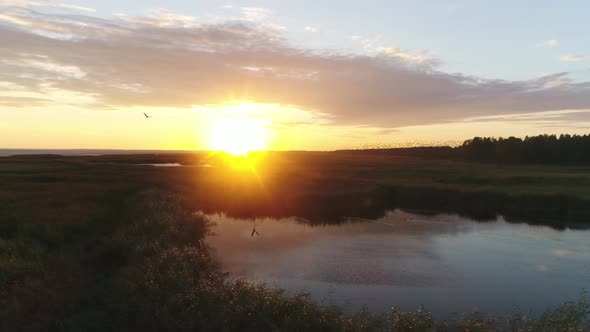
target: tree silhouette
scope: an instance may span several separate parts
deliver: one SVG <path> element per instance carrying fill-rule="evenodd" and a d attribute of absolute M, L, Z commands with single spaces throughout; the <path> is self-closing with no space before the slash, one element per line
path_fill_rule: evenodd
<path fill-rule="evenodd" d="M 476 137 L 466 141 L 460 146 L 454 149 L 451 158 L 467 161 L 476 162 L 518 164 L 538 164 L 561 165 L 590 165 L 590 135 L 575 135 L 563 134 L 558 137 L 555 135 L 542 135 L 530 137 L 526 136 L 524 140 L 516 137 L 502 138 L 486 138 Z"/>

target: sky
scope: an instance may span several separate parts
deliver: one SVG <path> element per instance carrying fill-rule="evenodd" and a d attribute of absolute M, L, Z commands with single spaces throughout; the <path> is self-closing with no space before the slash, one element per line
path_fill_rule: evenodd
<path fill-rule="evenodd" d="M 0 148 L 82 148 L 214 150 L 223 136 L 251 144 L 253 148 L 325 150 L 345 148 L 455 144 L 475 136 L 499 137 L 590 132 L 590 22 L 586 17 L 590 9 L 590 1 L 398 1 L 273 1 L 101 0 L 0 0 Z"/>

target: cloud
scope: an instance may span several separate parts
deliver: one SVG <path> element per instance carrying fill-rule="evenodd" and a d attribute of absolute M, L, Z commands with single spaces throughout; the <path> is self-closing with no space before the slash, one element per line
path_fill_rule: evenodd
<path fill-rule="evenodd" d="M 538 46 L 543 46 L 553 48 L 557 46 L 559 42 L 555 39 L 549 39 L 537 45 Z"/>
<path fill-rule="evenodd" d="M 318 29 L 316 27 L 312 26 L 308 26 L 310 25 L 306 26 L 305 26 L 304 30 L 309 32 L 314 33 L 318 32 Z"/>
<path fill-rule="evenodd" d="M 558 42 L 557 40 L 553 39 L 549 40 L 548 40 L 544 43 L 549 47 L 553 47 L 557 46 Z"/>
<path fill-rule="evenodd" d="M 13 16 L 5 14 L 0 13 L 0 21 L 4 21 L 8 23 L 11 23 L 16 25 L 25 26 L 30 26 L 31 24 L 30 22 L 24 19 L 21 19 L 18 17 Z"/>
<path fill-rule="evenodd" d="M 161 8 L 150 10 L 147 16 L 140 18 L 120 13 L 116 13 L 115 16 L 116 17 L 123 21 L 141 26 L 168 27 L 176 26 L 179 27 L 191 27 L 194 23 L 195 19 L 194 17 L 180 14 L 172 13 L 165 9 Z"/>
<path fill-rule="evenodd" d="M 36 7 L 58 8 L 60 9 L 73 10 L 91 12 L 95 12 L 96 10 L 92 8 L 88 7 L 81 6 L 62 3 L 58 3 L 47 1 L 42 1 L 20 0 L 4 0 L 0 3 L 0 7 L 4 6 L 21 7 L 25 8 Z"/>
<path fill-rule="evenodd" d="M 0 106 L 23 107 L 25 104 L 29 106 L 34 106 L 46 104 L 49 100 L 41 98 L 27 97 L 14 97 L 2 96 L 0 93 Z"/>
<path fill-rule="evenodd" d="M 240 20 L 214 24 L 199 23 L 195 18 L 157 10 L 140 17 L 119 15 L 110 19 L 70 12 L 62 13 L 46 13 L 20 7 L 9 7 L 0 14 L 0 38 L 2 45 L 0 68 L 0 82 L 12 83 L 1 88 L 4 96 L 15 95 L 57 103 L 65 102 L 58 93 L 65 90 L 70 102 L 103 109 L 112 109 L 124 107 L 188 107 L 223 103 L 229 100 L 247 100 L 258 103 L 287 105 L 319 115 L 333 124 L 390 128 L 414 125 L 441 123 L 475 117 L 566 110 L 590 110 L 590 83 L 570 81 L 566 72 L 527 80 L 513 81 L 446 73 L 438 69 L 436 62 L 424 55 L 405 52 L 395 48 L 385 48 L 375 54 L 350 54 L 293 47 L 279 29 L 258 22 Z M 251 13 L 268 13 L 264 10 L 249 9 Z M 24 106 L 31 99 L 21 99 Z"/>
<path fill-rule="evenodd" d="M 435 61 L 423 55 L 419 55 L 403 52 L 397 48 L 380 48 L 379 51 L 388 56 L 401 59 L 401 60 L 413 63 L 424 65 L 431 65 L 435 64 Z"/>
<path fill-rule="evenodd" d="M 575 54 L 573 55 L 561 55 L 559 59 L 563 62 L 577 62 L 582 61 L 586 59 L 586 57 L 585 55 Z"/>
<path fill-rule="evenodd" d="M 569 117 L 574 117 L 584 115 L 586 119 L 590 119 L 590 109 L 586 110 L 569 110 L 549 111 L 526 113 L 510 114 L 496 115 L 482 116 L 463 119 L 463 121 L 470 122 L 493 121 L 527 122 L 531 122 L 549 120 L 565 119 Z"/>
<path fill-rule="evenodd" d="M 250 21 L 259 21 L 263 20 L 267 18 L 272 14 L 271 10 L 267 8 L 255 7 L 241 7 L 242 12 L 244 16 L 244 19 Z"/>
<path fill-rule="evenodd" d="M 62 65 L 54 63 L 47 61 L 41 57 L 37 57 L 33 56 L 27 59 L 24 59 L 19 62 L 4 61 L 0 60 L 3 63 L 12 66 L 19 66 L 30 69 L 37 69 L 41 71 L 48 72 L 54 78 L 58 78 L 58 76 L 70 76 L 76 78 L 83 78 L 86 74 L 79 69 L 79 67 Z"/>

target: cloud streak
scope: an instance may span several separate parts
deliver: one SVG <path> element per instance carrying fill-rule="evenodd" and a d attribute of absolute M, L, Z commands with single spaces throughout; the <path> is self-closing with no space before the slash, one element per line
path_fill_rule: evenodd
<path fill-rule="evenodd" d="M 271 9 L 256 7 L 241 7 L 242 12 L 244 16 L 244 19 L 248 21 L 260 21 L 265 19 L 269 17 L 272 13 Z"/>
<path fill-rule="evenodd" d="M 590 83 L 576 83 L 568 79 L 567 72 L 523 81 L 488 79 L 439 71 L 435 61 L 395 49 L 387 49 L 375 55 L 345 54 L 292 47 L 280 31 L 257 21 L 267 16 L 268 11 L 250 8 L 250 21 L 231 21 L 219 24 L 200 24 L 193 18 L 158 10 L 145 17 L 118 16 L 108 19 L 74 13 L 45 13 L 21 6 L 5 7 L 0 17 L 1 60 L 0 65 L 0 87 L 5 97 L 16 91 L 8 83 L 30 92 L 23 100 L 11 99 L 9 103 L 26 105 L 32 99 L 62 101 L 55 98 L 59 91 L 68 91 L 88 106 L 104 109 L 126 107 L 187 107 L 216 104 L 239 99 L 263 103 L 288 105 L 319 114 L 333 124 L 390 128 L 402 126 L 438 123 L 482 116 L 563 110 L 590 109 Z"/>
<path fill-rule="evenodd" d="M 541 47 L 542 46 L 553 48 L 554 48 L 559 44 L 558 40 L 554 39 L 549 39 L 537 45 L 537 46 Z"/>
<path fill-rule="evenodd" d="M 421 65 L 434 65 L 437 63 L 432 59 L 426 56 L 418 54 L 419 55 L 404 52 L 397 48 L 380 48 L 379 51 L 390 57 L 401 59 L 400 60 Z"/>
<path fill-rule="evenodd" d="M 318 32 L 318 28 L 313 26 L 308 25 L 304 27 L 304 30 L 308 32 L 314 33 Z"/>
<path fill-rule="evenodd" d="M 565 62 L 577 62 L 582 61 L 586 59 L 586 56 L 584 55 L 578 54 L 574 54 L 572 55 L 561 55 L 560 57 L 560 61 Z"/>
<path fill-rule="evenodd" d="M 3 0 L 0 4 L 2 6 L 22 7 L 25 8 L 37 7 L 56 8 L 61 9 L 82 11 L 89 12 L 95 12 L 96 10 L 92 8 L 88 7 L 81 6 L 62 3 L 57 3 L 49 1 L 43 1 L 21 0 Z"/>

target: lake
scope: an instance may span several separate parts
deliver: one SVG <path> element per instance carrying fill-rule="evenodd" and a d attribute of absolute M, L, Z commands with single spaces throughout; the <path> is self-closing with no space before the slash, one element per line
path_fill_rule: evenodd
<path fill-rule="evenodd" d="M 314 226 L 299 218 L 271 219 L 234 219 L 221 214 L 208 215 L 216 224 L 207 240 L 222 262 L 224 271 L 272 286 L 277 286 L 290 292 L 307 291 L 318 303 L 339 305 L 349 310 L 357 310 L 365 303 L 370 311 L 383 312 L 394 305 L 403 310 L 413 310 L 422 304 L 436 316 L 441 317 L 456 312 L 468 312 L 478 309 L 486 313 L 505 314 L 518 304 L 523 312 L 540 313 L 549 306 L 556 305 L 568 300 L 577 300 L 583 288 L 590 289 L 590 230 L 558 230 L 543 226 L 508 223 L 500 217 L 493 221 L 479 222 L 453 215 L 424 216 L 396 210 L 377 220 L 351 221 L 338 224 Z M 259 235 L 251 236 L 254 224 Z"/>

